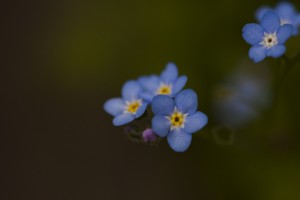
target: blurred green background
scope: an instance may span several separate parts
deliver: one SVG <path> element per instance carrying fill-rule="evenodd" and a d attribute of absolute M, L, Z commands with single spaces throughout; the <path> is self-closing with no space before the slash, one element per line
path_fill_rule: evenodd
<path fill-rule="evenodd" d="M 186 87 L 194 89 L 198 94 L 200 110 L 211 116 L 211 105 L 213 88 L 234 70 L 241 61 L 246 59 L 249 47 L 242 39 L 241 30 L 245 23 L 254 22 L 254 11 L 262 5 L 274 6 L 277 1 L 246 0 L 208 1 L 157 0 L 151 1 L 128 0 L 72 1 L 10 1 L 1 6 L 2 35 L 1 40 L 2 53 L 1 66 L 1 136 L 2 186 L 0 199 L 6 200 L 17 199 L 52 199 L 150 199 L 202 199 L 209 200 L 237 199 L 300 200 L 300 156 L 299 107 L 300 65 L 296 66 L 282 88 L 279 101 L 272 107 L 272 119 L 260 118 L 244 129 L 235 133 L 235 142 L 231 145 L 220 145 L 215 142 L 208 128 L 196 134 L 188 151 L 182 154 L 174 153 L 164 139 L 157 147 L 130 142 L 121 128 L 113 127 L 110 116 L 103 111 L 103 102 L 112 97 L 119 96 L 122 85 L 127 79 L 134 79 L 141 75 L 159 73 L 169 61 L 175 62 L 181 74 L 187 75 L 189 79 Z M 300 48 L 300 35 L 287 41 L 287 55 L 290 56 Z M 266 59 L 266 63 L 275 64 L 270 66 L 274 72 L 278 60 Z M 295 0 L 294 2 L 299 12 L 300 2 Z"/>

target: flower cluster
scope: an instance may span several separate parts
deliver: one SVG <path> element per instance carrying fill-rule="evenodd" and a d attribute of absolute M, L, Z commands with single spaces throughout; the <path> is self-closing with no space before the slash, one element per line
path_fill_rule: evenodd
<path fill-rule="evenodd" d="M 281 2 L 274 8 L 269 7 L 267 6 L 263 6 L 257 10 L 255 16 L 258 21 L 261 21 L 263 16 L 269 11 L 274 11 L 279 16 L 281 25 L 288 24 L 292 25 L 293 27 L 293 35 L 298 35 L 299 31 L 300 21 L 300 13 L 297 12 L 295 8 L 291 3 L 287 2 Z"/>
<path fill-rule="evenodd" d="M 259 23 L 254 23 L 246 24 L 243 28 L 243 37 L 246 42 L 252 46 L 249 51 L 249 57 L 255 62 L 259 62 L 263 60 L 267 57 L 271 57 L 276 58 L 280 57 L 284 54 L 286 50 L 285 43 L 292 35 L 297 36 L 300 23 L 300 14 L 296 12 L 294 6 L 289 3 L 285 2 L 277 5 L 278 6 L 274 9 L 267 7 L 263 7 L 259 9 L 256 13 L 256 17 Z"/>
<path fill-rule="evenodd" d="M 189 89 L 182 90 L 187 81 L 187 76 L 178 76 L 178 72 L 177 68 L 173 63 L 169 63 L 164 71 L 159 75 L 143 76 L 135 80 L 126 81 L 122 89 L 122 97 L 108 100 L 104 105 L 104 110 L 108 113 L 113 116 L 113 125 L 120 126 L 128 124 L 127 131 L 136 133 L 143 141 L 153 143 L 160 137 L 166 137 L 169 144 L 172 149 L 177 152 L 182 152 L 188 149 L 190 145 L 192 137 L 192 134 L 203 128 L 206 124 L 208 120 L 204 113 L 197 111 L 198 103 L 197 95 L 193 90 Z M 151 105 L 151 110 L 146 108 Z M 134 127 L 133 123 L 139 124 Z M 140 120 L 134 120 L 138 118 Z"/>
<path fill-rule="evenodd" d="M 105 102 L 104 106 L 104 110 L 108 113 L 113 116 L 112 122 L 114 126 L 125 126 L 125 131 L 133 141 L 142 141 L 146 143 L 155 144 L 162 138 L 166 137 L 169 145 L 175 152 L 183 152 L 187 150 L 191 143 L 193 133 L 199 131 L 207 124 L 208 120 L 207 116 L 198 110 L 198 98 L 196 92 L 190 89 L 183 89 L 188 81 L 186 76 L 178 74 L 178 70 L 175 64 L 169 63 L 160 75 L 156 75 L 142 76 L 134 80 L 127 81 L 123 86 L 121 93 L 121 97 L 111 99 Z M 252 121 L 260 115 L 263 110 L 267 108 L 272 101 L 271 76 L 268 71 L 263 71 L 263 66 L 257 65 L 259 71 L 254 71 L 242 69 L 233 74 L 223 85 L 217 88 L 213 102 L 212 125 L 214 121 L 217 123 L 216 129 L 212 129 L 211 133 L 216 134 L 216 138 L 219 142 L 223 140 L 220 133 L 224 133 L 230 136 L 227 143 L 231 144 L 233 140 L 232 134 L 227 134 L 232 132 L 232 130 L 239 129 Z M 245 25 L 242 30 L 242 35 L 245 41 L 252 46 L 249 51 L 249 57 L 255 62 L 259 62 L 263 60 L 267 57 L 279 58 L 286 52 L 285 42 L 293 36 L 297 36 L 299 32 L 300 22 L 300 14 L 291 3 L 280 3 L 274 8 L 266 7 L 262 7 L 257 10 L 256 15 L 257 23 L 250 23 Z M 300 60 L 300 52 L 290 59 L 285 58 L 283 75 L 278 78 L 280 84 L 287 74 Z M 252 70 L 256 67 L 251 66 Z"/>

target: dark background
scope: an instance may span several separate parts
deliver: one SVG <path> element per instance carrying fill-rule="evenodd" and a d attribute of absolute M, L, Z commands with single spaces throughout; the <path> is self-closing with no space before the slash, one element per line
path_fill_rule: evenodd
<path fill-rule="evenodd" d="M 6 200 L 101 199 L 206 199 L 241 199 L 300 200 L 300 144 L 299 120 L 300 108 L 299 104 L 300 68 L 299 64 L 288 77 L 282 89 L 278 103 L 271 108 L 274 113 L 271 120 L 260 118 L 242 131 L 236 132 L 235 141 L 232 145 L 219 145 L 213 139 L 208 128 L 194 135 L 190 149 L 182 154 L 172 152 L 164 139 L 157 147 L 131 142 L 124 134 L 122 128 L 113 127 L 110 116 L 103 111 L 103 102 L 112 97 L 119 96 L 122 84 L 127 80 L 146 74 L 159 73 L 170 60 L 178 65 L 180 73 L 189 76 L 187 87 L 192 88 L 198 93 L 200 109 L 211 116 L 211 95 L 213 88 L 233 70 L 241 60 L 246 59 L 249 46 L 242 39 L 241 30 L 245 23 L 254 22 L 254 11 L 261 5 L 275 5 L 277 1 L 233 0 L 198 1 L 163 0 L 145 1 L 135 0 L 65 1 L 9 1 L 1 4 L 1 84 L 1 139 L 1 192 L 0 199 Z M 300 46 L 300 37 L 289 39 L 287 55 L 292 55 Z M 272 59 L 266 59 L 266 63 L 277 63 Z M 300 3 L 294 0 L 295 4 L 300 11 Z"/>

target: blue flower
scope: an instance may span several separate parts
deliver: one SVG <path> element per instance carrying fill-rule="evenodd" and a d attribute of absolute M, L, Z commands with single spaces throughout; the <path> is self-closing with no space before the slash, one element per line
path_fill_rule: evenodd
<path fill-rule="evenodd" d="M 258 62 L 262 61 L 266 57 L 272 57 L 276 58 L 281 56 L 285 53 L 286 49 L 284 43 L 291 37 L 293 30 L 293 25 L 287 24 L 281 25 L 280 18 L 276 13 L 272 11 L 268 11 L 268 12 L 264 14 L 261 20 L 260 24 L 253 23 L 247 24 L 243 27 L 243 36 L 244 40 L 252 46 L 249 51 L 249 56 L 254 62 Z"/>
<path fill-rule="evenodd" d="M 273 9 L 269 7 L 262 7 L 258 9 L 256 13 L 256 17 L 258 21 L 261 21 L 264 14 L 269 11 L 273 11 L 277 13 L 279 16 L 281 21 L 281 25 L 287 24 L 291 24 L 294 28 L 293 33 L 293 35 L 297 35 L 299 33 L 300 19 L 300 13 L 297 12 L 293 4 L 286 2 L 282 2 L 278 4 L 275 9 Z"/>
<path fill-rule="evenodd" d="M 115 126 L 119 126 L 124 125 L 143 115 L 147 107 L 147 103 L 142 100 L 138 96 L 141 90 L 141 88 L 139 84 L 135 81 L 132 80 L 127 82 L 123 85 L 122 92 L 122 98 L 114 98 L 107 101 L 104 105 L 104 110 L 108 113 L 114 116 L 113 123 Z"/>
<path fill-rule="evenodd" d="M 249 65 L 246 63 L 242 64 L 246 66 L 241 66 L 221 84 L 217 87 L 214 94 L 213 105 L 213 116 L 217 122 L 232 128 L 240 128 L 250 123 L 254 120 L 261 115 L 264 110 L 269 107 L 272 101 L 271 78 L 271 73 L 269 69 L 269 66 L 260 64 L 261 65 Z"/>
<path fill-rule="evenodd" d="M 204 113 L 197 111 L 198 102 L 196 93 L 192 89 L 188 89 L 182 91 L 176 95 L 175 99 L 165 95 L 159 95 L 154 98 L 152 102 L 152 110 L 155 115 L 152 120 L 152 129 L 161 137 L 167 137 L 168 142 L 170 146 L 174 151 L 178 152 L 182 152 L 188 149 L 191 143 L 192 137 L 192 133 L 196 132 L 202 128 L 206 125 L 208 120 L 206 115 Z"/>
<path fill-rule="evenodd" d="M 179 76 L 178 78 L 178 71 L 176 65 L 172 63 L 168 63 L 165 70 L 159 75 L 161 76 L 154 75 L 148 76 L 144 76 L 138 79 L 138 81 L 141 86 L 143 90 L 139 96 L 148 102 L 151 102 L 153 98 L 157 95 L 165 95 L 174 96 L 179 92 L 180 92 L 185 85 L 187 81 L 187 77 L 185 76 Z"/>

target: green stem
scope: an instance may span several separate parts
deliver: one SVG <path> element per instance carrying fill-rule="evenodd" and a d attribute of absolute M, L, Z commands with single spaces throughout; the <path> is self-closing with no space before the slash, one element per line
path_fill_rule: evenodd
<path fill-rule="evenodd" d="M 300 49 L 293 57 L 289 59 L 285 56 L 283 57 L 285 61 L 284 70 L 281 77 L 280 78 L 278 85 L 280 88 L 283 84 L 283 83 L 285 80 L 290 71 L 300 62 Z M 278 88 L 277 88 L 278 90 L 280 89 Z"/>
<path fill-rule="evenodd" d="M 299 63 L 300 63 L 300 49 L 293 57 L 289 58 L 287 58 L 284 54 L 283 59 L 283 65 L 279 66 L 278 65 L 277 76 L 277 80 L 275 80 L 275 83 L 273 87 L 273 108 L 278 104 L 280 91 L 284 84 L 283 84 L 288 75 L 295 66 Z M 272 109 L 266 114 L 266 118 L 271 124 L 274 119 L 270 116 L 273 116 L 275 112 L 275 109 Z"/>

